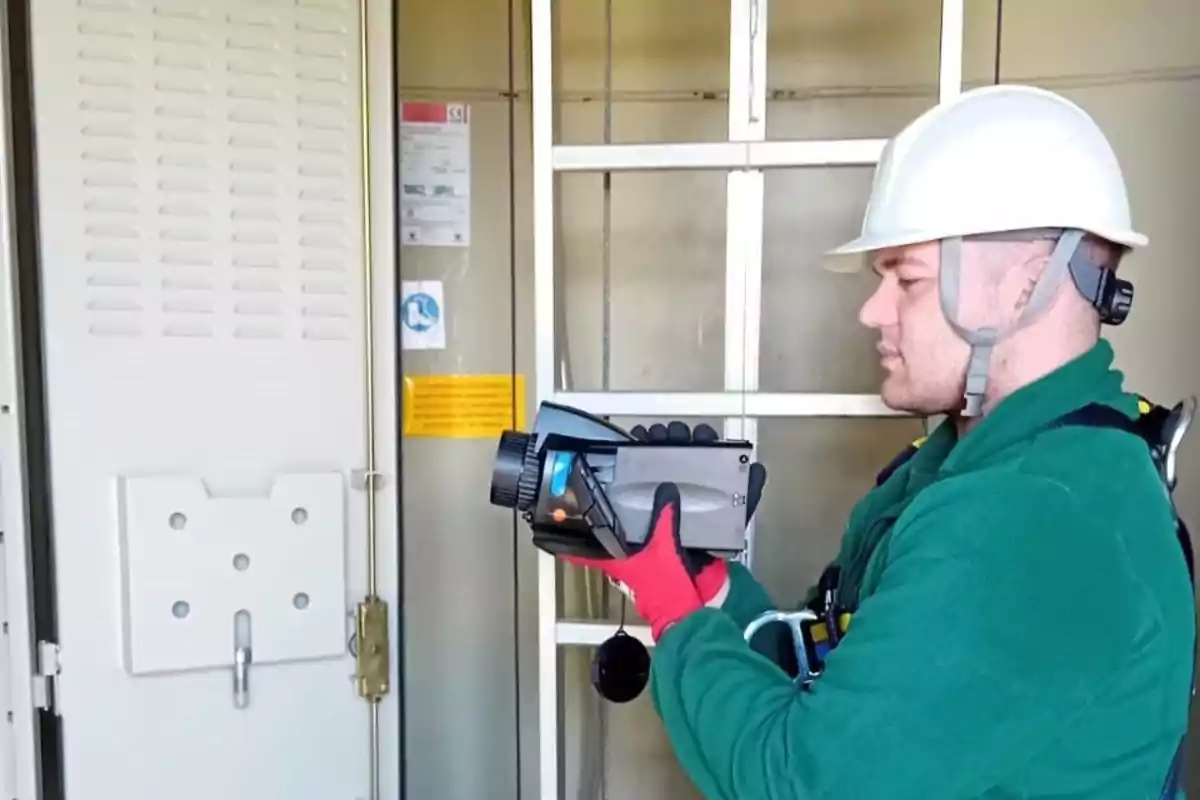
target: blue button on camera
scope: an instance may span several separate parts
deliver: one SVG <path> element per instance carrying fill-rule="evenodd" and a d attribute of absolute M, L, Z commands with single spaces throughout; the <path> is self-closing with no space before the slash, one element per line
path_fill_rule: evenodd
<path fill-rule="evenodd" d="M 551 465 L 551 476 L 549 488 L 551 495 L 555 497 L 561 497 L 565 493 L 574 459 L 574 454 L 567 452 L 558 452 L 553 454 L 553 461 Z"/>

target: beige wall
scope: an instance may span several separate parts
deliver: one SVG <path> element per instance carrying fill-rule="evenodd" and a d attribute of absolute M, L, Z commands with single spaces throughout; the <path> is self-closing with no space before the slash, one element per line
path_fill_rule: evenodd
<path fill-rule="evenodd" d="M 525 529 L 513 530 L 510 517 L 486 505 L 493 441 L 408 441 L 404 442 L 405 627 L 410 796 L 467 799 L 516 797 L 519 749 L 524 797 L 536 792 L 535 566 Z M 1129 263 L 1139 294 L 1129 323 L 1110 334 L 1134 387 L 1166 402 L 1200 390 L 1200 361 L 1191 352 L 1197 329 L 1188 297 L 1200 291 L 1195 259 L 1200 229 L 1189 217 L 1200 204 L 1200 178 L 1190 145 L 1200 134 L 1200 59 L 1194 51 L 1200 25 L 1191 0 L 1007 0 L 1001 51 L 1002 78 L 1053 87 L 1085 105 L 1110 133 L 1128 174 L 1136 218 L 1153 243 Z M 561 184 L 560 282 L 571 377 L 576 389 L 716 389 L 723 379 L 724 176 L 687 172 L 614 176 L 611 193 L 609 369 L 604 370 L 604 197 L 599 176 L 568 176 Z M 517 325 L 516 368 L 532 378 L 533 351 L 530 158 L 526 12 L 517 0 L 515 143 L 509 154 L 507 0 L 401 0 L 400 77 L 404 99 L 466 100 L 473 114 L 473 246 L 466 252 L 404 248 L 402 277 L 446 281 L 449 345 L 445 351 L 404 353 L 406 373 L 507 372 L 513 361 L 509 332 Z M 772 4 L 769 30 L 770 138 L 888 136 L 936 97 L 939 2 L 859 0 L 834 4 Z M 870 339 L 855 320 L 870 281 L 820 272 L 818 253 L 856 228 L 871 177 L 868 169 L 782 170 L 767 174 L 761 386 L 773 390 L 871 392 L 877 387 Z M 759 428 L 774 487 L 760 511 L 758 572 L 783 603 L 800 593 L 833 551 L 847 511 L 883 463 L 919 430 L 914 421 L 768 420 Z M 676 0 L 614 3 L 612 138 L 616 141 L 720 140 L 726 136 L 727 4 Z M 611 798 L 692 797 L 645 698 L 624 708 L 601 708 L 586 682 L 587 651 L 566 653 L 564 729 L 568 797 Z M 558 3 L 561 141 L 598 144 L 604 133 L 605 16 L 603 0 Z M 995 58 L 995 2 L 968 2 L 965 70 L 969 81 L 990 81 Z M 1200 519 L 1198 449 L 1194 440 L 1183 463 L 1183 508 Z M 579 616 L 599 602 L 599 591 L 568 580 L 566 612 Z M 509 164 L 516 174 L 515 263 L 510 259 Z M 514 629 L 514 557 L 520 568 L 518 630 Z"/>

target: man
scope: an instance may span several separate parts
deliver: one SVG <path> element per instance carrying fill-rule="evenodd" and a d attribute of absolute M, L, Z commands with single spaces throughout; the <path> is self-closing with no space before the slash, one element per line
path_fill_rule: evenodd
<path fill-rule="evenodd" d="M 882 398 L 890 407 L 948 419 L 854 507 L 836 563 L 807 598 L 830 619 L 851 619 L 811 684 L 799 687 L 782 667 L 743 640 L 744 626 L 775 605 L 745 568 L 716 561 L 689 570 L 678 549 L 679 499 L 674 486 L 659 487 L 647 546 L 625 559 L 587 562 L 627 589 L 656 641 L 651 682 L 655 706 L 683 767 L 706 798 L 717 799 L 867 798 L 1077 798 L 1125 800 L 1176 795 L 1169 773 L 1187 723 L 1195 636 L 1193 594 L 1170 499 L 1145 441 L 1127 430 L 1139 416 L 1139 399 L 1125 390 L 1099 326 L 1122 321 L 1131 298 L 1128 286 L 1113 276 L 1122 255 L 1147 240 L 1132 229 L 1122 173 L 1104 135 L 1080 108 L 1053 93 L 1018 85 L 973 90 L 925 113 L 889 143 L 878 166 L 861 236 L 834 253 L 861 255 L 879 275 L 879 286 L 861 310 L 861 322 L 877 332 L 883 371 Z"/>

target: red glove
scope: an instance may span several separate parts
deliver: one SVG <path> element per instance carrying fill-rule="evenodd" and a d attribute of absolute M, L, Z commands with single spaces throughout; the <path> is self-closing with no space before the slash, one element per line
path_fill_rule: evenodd
<path fill-rule="evenodd" d="M 650 625 L 652 637 L 657 641 L 667 628 L 702 607 L 722 593 L 727 581 L 726 564 L 720 559 L 715 559 L 700 570 L 690 569 L 681 548 L 679 535 L 680 495 L 675 484 L 665 483 L 657 487 L 652 510 L 649 533 L 642 547 L 635 553 L 620 559 L 586 559 L 564 555 L 565 561 L 599 570 L 629 595 L 639 615 Z"/>
<path fill-rule="evenodd" d="M 720 608 L 727 596 L 729 585 L 729 574 L 726 561 L 719 558 L 714 558 L 698 572 L 695 578 L 695 583 L 701 599 L 705 606 Z"/>

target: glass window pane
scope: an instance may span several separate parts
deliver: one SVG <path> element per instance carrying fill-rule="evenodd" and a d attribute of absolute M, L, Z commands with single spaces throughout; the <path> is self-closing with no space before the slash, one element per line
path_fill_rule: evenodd
<path fill-rule="evenodd" d="M 888 101 L 894 106 L 922 107 L 937 96 L 941 8 L 941 0 L 926 0 L 897 3 L 890 0 L 859 0 L 853 3 L 783 3 L 771 5 L 768 26 L 768 137 L 772 139 L 873 137 L 893 135 L 897 126 L 886 127 L 886 114 L 858 109 L 863 98 L 902 98 Z"/>
<path fill-rule="evenodd" d="M 759 459 L 768 469 L 768 482 L 756 519 L 752 570 L 780 606 L 789 608 L 795 605 L 819 576 L 822 569 L 836 556 L 848 515 L 859 499 L 874 485 L 876 475 L 904 448 L 925 432 L 921 418 L 764 419 L 759 422 Z"/>
<path fill-rule="evenodd" d="M 891 137 L 909 118 L 937 101 L 940 57 L 941 0 L 911 0 L 902 4 L 889 0 L 857 0 L 851 4 L 788 3 L 771 5 L 768 26 L 768 139 Z M 971 0 L 964 7 L 963 75 L 967 85 L 993 82 L 997 0 Z"/>
<path fill-rule="evenodd" d="M 767 391 L 875 393 L 879 378 L 874 335 L 859 324 L 857 314 L 875 284 L 871 274 L 831 274 L 823 269 L 823 252 L 857 235 L 868 199 L 874 167 L 783 169 L 767 171 L 765 181 L 760 389 Z M 771 7 L 768 52 L 769 68 L 768 139 L 819 140 L 867 137 L 888 138 L 937 101 L 941 3 L 936 0 L 898 4 L 882 0 L 863 0 L 849 5 L 787 4 Z M 968 3 L 965 8 L 963 70 L 967 85 L 992 82 L 995 65 L 996 2 Z"/>
<path fill-rule="evenodd" d="M 654 708 L 648 687 L 637 699 L 625 704 L 612 704 L 600 698 L 591 685 L 589 674 L 594 647 L 566 647 L 559 650 L 562 701 L 559 724 L 565 790 L 563 798 L 604 798 L 608 800 L 644 800 L 649 797 L 667 800 L 702 800 L 700 795 L 680 766 Z"/>
<path fill-rule="evenodd" d="M 561 234 L 558 262 L 559 357 L 565 362 L 569 390 L 712 391 L 724 388 L 726 176 L 717 172 L 616 173 L 611 180 L 609 228 L 606 233 L 604 178 L 598 174 L 565 174 L 560 181 Z"/>
<path fill-rule="evenodd" d="M 556 28 L 554 46 L 557 112 L 562 122 L 559 144 L 603 144 L 606 71 L 610 69 L 611 143 L 635 143 L 698 141 L 724 141 L 727 137 L 727 99 L 729 60 L 729 3 L 696 3 L 691 0 L 657 0 L 653 3 L 612 3 L 612 42 L 609 62 L 605 0 L 575 0 L 555 5 Z M 593 123 L 579 124 L 578 115 L 584 115 Z"/>
<path fill-rule="evenodd" d="M 858 234 L 869 195 L 874 167 L 775 169 L 765 175 L 760 387 L 764 391 L 876 393 L 880 376 L 874 334 L 858 323 L 858 311 L 874 287 L 874 278 L 868 271 L 857 275 L 833 274 L 825 271 L 823 253 Z M 768 53 L 769 68 L 768 138 L 795 140 L 890 137 L 937 100 L 941 3 L 936 0 L 898 4 L 880 0 L 862 0 L 851 5 L 787 4 L 771 7 Z M 995 68 L 996 2 L 972 2 L 965 9 L 963 71 L 967 84 L 991 82 Z"/>
<path fill-rule="evenodd" d="M 865 270 L 857 274 L 831 273 L 824 268 L 823 252 L 856 236 L 871 184 L 872 168 L 855 168 L 771 170 L 765 176 L 763 265 L 759 387 L 763 391 L 877 393 L 880 375 L 875 335 L 858 322 L 858 311 L 875 286 L 876 276 Z"/>

